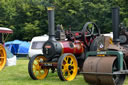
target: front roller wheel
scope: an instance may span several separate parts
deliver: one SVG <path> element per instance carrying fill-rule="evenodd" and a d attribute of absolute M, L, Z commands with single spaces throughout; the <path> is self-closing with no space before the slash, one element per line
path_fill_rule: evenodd
<path fill-rule="evenodd" d="M 0 45 L 0 71 L 3 69 L 6 63 L 7 58 L 6 51 L 3 45 L 1 43 Z"/>
<path fill-rule="evenodd" d="M 49 69 L 45 67 L 42 67 L 40 66 L 40 62 L 42 62 L 46 61 L 46 59 L 43 55 L 39 54 L 40 55 L 36 55 L 32 56 L 32 57 L 29 62 L 28 66 L 28 70 L 30 77 L 34 80 L 38 80 L 36 79 L 41 80 L 43 79 L 48 75 Z"/>
<path fill-rule="evenodd" d="M 73 80 L 76 76 L 77 75 L 78 67 L 77 61 L 74 55 L 72 54 L 66 53 L 68 54 L 63 54 L 59 59 L 57 67 L 57 70 L 59 78 L 64 81 L 69 81 Z"/>

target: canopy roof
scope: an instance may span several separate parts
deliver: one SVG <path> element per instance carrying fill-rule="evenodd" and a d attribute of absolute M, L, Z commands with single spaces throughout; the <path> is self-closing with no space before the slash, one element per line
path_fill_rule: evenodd
<path fill-rule="evenodd" d="M 13 33 L 13 30 L 9 29 L 10 28 L 0 27 L 0 33 Z"/>

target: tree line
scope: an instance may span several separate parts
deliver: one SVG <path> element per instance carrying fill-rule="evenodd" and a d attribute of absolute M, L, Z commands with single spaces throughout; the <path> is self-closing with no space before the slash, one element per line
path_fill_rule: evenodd
<path fill-rule="evenodd" d="M 54 0 L 53 3 L 55 6 L 55 24 L 62 24 L 64 27 L 64 29 L 72 28 L 72 30 L 81 31 L 85 23 L 89 21 L 95 22 L 101 30 L 102 33 L 108 32 L 112 31 L 112 25 L 111 8 L 117 6 L 121 7 L 120 8 L 120 22 L 123 22 L 128 28 L 128 1 L 126 0 Z M 47 34 L 48 30 L 48 18 L 46 6 L 48 4 L 44 4 L 49 0 L 0 0 L 0 27 L 7 27 L 13 30 L 14 32 L 9 38 L 9 40 L 19 39 L 22 40 L 30 40 L 35 36 L 39 36 L 45 34 Z"/>

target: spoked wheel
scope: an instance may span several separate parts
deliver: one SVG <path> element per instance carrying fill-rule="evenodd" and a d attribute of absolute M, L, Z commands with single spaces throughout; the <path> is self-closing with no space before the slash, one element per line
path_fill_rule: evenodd
<path fill-rule="evenodd" d="M 95 37 L 100 35 L 100 31 L 95 23 L 91 22 L 87 22 L 84 26 L 82 30 L 82 34 L 85 45 L 89 48 L 89 47 L 91 43 L 94 39 L 95 38 L 97 38 Z"/>
<path fill-rule="evenodd" d="M 64 81 L 70 81 L 74 79 L 76 77 L 78 69 L 77 61 L 74 55 L 67 53 L 68 54 L 63 54 L 59 59 L 57 67 L 57 70 L 59 78 Z"/>
<path fill-rule="evenodd" d="M 3 45 L 1 43 L 0 45 L 0 71 L 3 69 L 6 63 L 7 58 L 6 51 Z"/>
<path fill-rule="evenodd" d="M 46 58 L 42 55 L 34 55 L 30 60 L 28 66 L 28 71 L 31 78 L 35 80 L 39 79 L 40 80 L 44 79 L 48 74 L 49 70 L 47 67 L 44 67 L 40 66 L 40 63 L 46 61 Z"/>

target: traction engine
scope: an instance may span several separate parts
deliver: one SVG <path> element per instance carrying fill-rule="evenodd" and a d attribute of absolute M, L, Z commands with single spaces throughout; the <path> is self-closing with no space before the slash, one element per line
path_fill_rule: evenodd
<path fill-rule="evenodd" d="M 119 25 L 119 8 L 113 8 L 112 11 L 112 19 L 113 37 L 113 42 L 112 42 L 108 44 L 106 43 L 110 41 L 106 41 L 106 37 L 102 36 L 98 36 L 101 38 L 96 38 L 98 39 L 93 41 L 95 41 L 94 43 L 98 46 L 102 46 L 104 48 L 99 51 L 93 51 L 87 52 L 85 61 L 83 65 L 83 73 L 82 71 L 85 81 L 92 85 L 123 85 L 124 81 L 126 77 L 126 74 L 128 74 L 128 69 L 127 71 L 128 65 L 128 38 L 128 34 L 125 30 L 121 25 Z M 119 27 L 121 28 L 121 31 L 119 33 Z"/>
<path fill-rule="evenodd" d="M 0 71 L 5 67 L 7 58 L 6 50 L 4 46 L 4 42 L 5 38 L 7 39 L 8 34 L 14 33 L 12 32 L 14 31 L 8 28 L 2 27 L 0 27 Z"/>
<path fill-rule="evenodd" d="M 96 37 L 100 35 L 100 32 L 96 24 L 92 22 L 87 22 L 84 26 L 82 30 L 83 31 L 77 32 L 73 32 L 70 30 L 64 31 L 62 26 L 61 25 L 57 25 L 57 30 L 55 34 L 54 25 L 54 7 L 48 7 L 48 20 L 49 24 L 48 27 L 49 37 L 48 41 L 45 42 L 42 48 L 43 54 L 34 55 L 30 60 L 28 66 L 28 71 L 31 78 L 35 80 L 39 79 L 43 79 L 48 75 L 49 69 L 53 74 L 56 69 L 57 69 L 57 72 L 60 79 L 64 81 L 68 81 L 73 80 L 76 76 L 79 70 L 80 71 L 82 69 L 83 63 L 85 59 L 86 52 L 90 50 L 90 46 L 93 41 Z"/>

